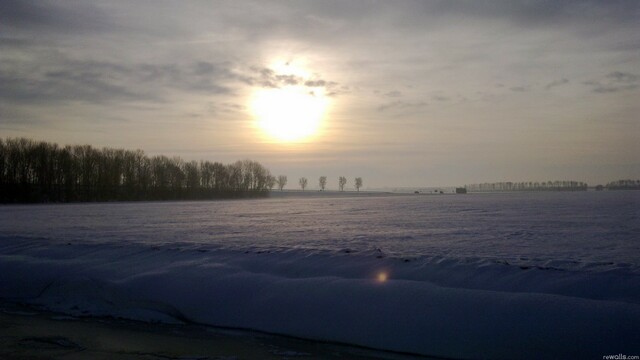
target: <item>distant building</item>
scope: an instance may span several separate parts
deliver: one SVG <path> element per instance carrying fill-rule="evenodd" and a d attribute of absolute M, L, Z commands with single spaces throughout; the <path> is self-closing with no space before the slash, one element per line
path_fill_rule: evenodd
<path fill-rule="evenodd" d="M 467 189 L 464 187 L 457 187 L 455 190 L 456 194 L 465 194 L 467 193 Z"/>

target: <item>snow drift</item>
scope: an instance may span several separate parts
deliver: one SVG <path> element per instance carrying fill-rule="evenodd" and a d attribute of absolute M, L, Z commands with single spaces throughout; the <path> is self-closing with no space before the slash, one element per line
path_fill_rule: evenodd
<path fill-rule="evenodd" d="M 252 329 L 318 340 L 341 342 L 381 349 L 452 358 L 535 358 L 597 356 L 612 353 L 638 353 L 640 314 L 640 280 L 636 274 L 617 271 L 577 272 L 539 267 L 524 268 L 493 261 L 463 261 L 438 257 L 407 258 L 388 256 L 379 250 L 363 251 L 289 250 L 178 248 L 172 245 L 52 244 L 47 242 L 0 238 L 0 297 L 6 300 L 24 302 L 77 316 L 112 316 L 146 321 L 191 322 L 220 326 Z M 386 274 L 386 280 L 379 278 L 380 273 Z"/>

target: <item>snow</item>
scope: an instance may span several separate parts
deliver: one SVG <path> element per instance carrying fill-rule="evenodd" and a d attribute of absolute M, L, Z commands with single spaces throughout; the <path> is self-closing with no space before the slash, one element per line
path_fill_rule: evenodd
<path fill-rule="evenodd" d="M 154 322 L 195 322 L 209 325 L 251 329 L 324 341 L 341 342 L 382 349 L 453 358 L 531 358 L 590 357 L 621 353 L 639 354 L 640 287 L 637 195 L 586 193 L 550 197 L 546 194 L 430 197 L 296 198 L 226 202 L 199 202 L 9 206 L 0 208 L 0 299 L 27 303 L 74 316 L 110 316 Z M 487 222 L 487 213 L 504 215 L 502 221 Z M 525 235 L 502 236 L 520 231 Z"/>

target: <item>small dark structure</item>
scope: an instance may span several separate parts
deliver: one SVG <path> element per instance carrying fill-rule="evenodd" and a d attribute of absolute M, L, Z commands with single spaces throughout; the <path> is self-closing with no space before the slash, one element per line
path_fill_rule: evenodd
<path fill-rule="evenodd" d="M 465 194 L 467 193 L 467 189 L 464 187 L 457 187 L 455 190 L 456 194 Z"/>
<path fill-rule="evenodd" d="M 602 185 L 597 185 L 595 188 L 596 191 L 602 191 L 604 190 L 604 186 Z"/>

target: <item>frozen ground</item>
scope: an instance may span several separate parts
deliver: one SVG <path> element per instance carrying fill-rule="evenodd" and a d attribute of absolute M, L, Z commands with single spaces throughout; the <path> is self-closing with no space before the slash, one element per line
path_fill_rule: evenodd
<path fill-rule="evenodd" d="M 453 196 L 307 196 L 241 201 L 0 206 L 0 298 L 24 302 L 75 315 L 115 316 L 149 321 L 188 322 L 253 329 L 320 340 L 350 343 L 383 349 L 455 358 L 524 358 L 594 356 L 623 353 L 638 354 L 640 314 L 640 192 L 585 192 L 577 193 L 524 193 Z"/>

